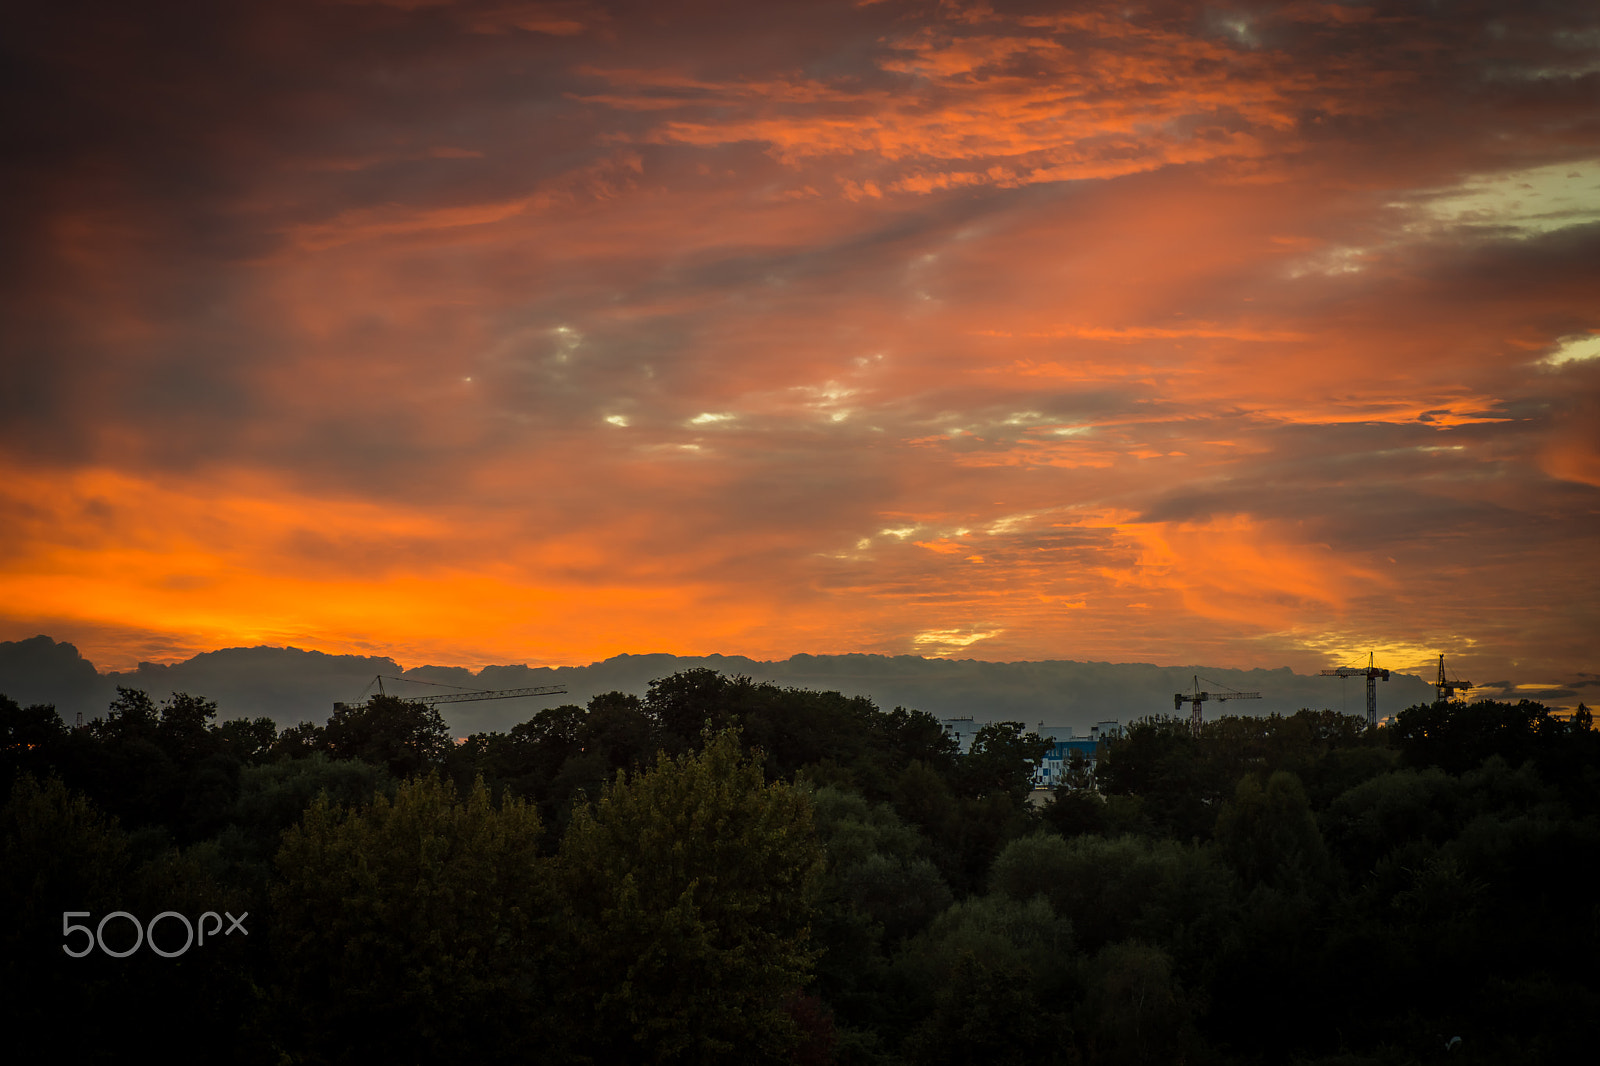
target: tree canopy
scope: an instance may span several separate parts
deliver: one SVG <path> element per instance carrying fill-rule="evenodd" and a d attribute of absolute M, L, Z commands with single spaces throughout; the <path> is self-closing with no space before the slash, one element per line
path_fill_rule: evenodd
<path fill-rule="evenodd" d="M 430 707 L 389 699 L 280 731 L 268 720 L 228 719 L 205 697 L 120 690 L 103 718 L 69 731 L 51 709 L 0 701 L 0 891 L 10 916 L 3 967 L 14 1010 L 47 1019 L 73 1061 L 119 1062 L 126 1032 L 153 1027 L 174 1033 L 173 1055 L 260 1064 L 386 1061 L 932 1063 L 936 1062 L 1358 1064 L 1582 1061 L 1600 1033 L 1599 928 L 1579 890 L 1600 847 L 1600 738 L 1586 712 L 1561 717 L 1534 703 L 1433 704 L 1406 709 L 1385 729 L 1327 711 L 1213 719 L 1195 736 L 1185 720 L 1157 716 L 1130 724 L 1038 809 L 1030 781 L 1045 744 L 1014 721 L 987 724 L 964 756 L 929 714 L 703 671 L 660 679 L 644 698 L 610 692 L 453 745 Z M 85 917 L 76 945 L 114 910 L 107 946 L 134 945 L 133 920 L 164 950 L 182 947 L 179 916 L 249 915 L 249 934 L 212 940 L 180 957 L 62 953 L 63 915 Z M 1327 1018 L 1357 989 L 1361 1007 Z"/>

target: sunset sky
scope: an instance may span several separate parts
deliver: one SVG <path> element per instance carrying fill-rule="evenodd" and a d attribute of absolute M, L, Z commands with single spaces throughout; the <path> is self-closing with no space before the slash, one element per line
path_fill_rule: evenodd
<path fill-rule="evenodd" d="M 128 3 L 31 4 L 8 15 L 0 172 L 0 641 L 49 633 L 108 669 L 257 643 L 391 655 L 406 665 L 582 664 L 624 651 L 751 655 L 864 652 L 1004 660 L 1078 659 L 1316 670 L 1376 654 L 1379 665 L 1423 673 L 1443 651 L 1459 676 L 1530 696 L 1600 676 L 1600 6 L 1583 3 L 622 3 L 414 0 Z"/>

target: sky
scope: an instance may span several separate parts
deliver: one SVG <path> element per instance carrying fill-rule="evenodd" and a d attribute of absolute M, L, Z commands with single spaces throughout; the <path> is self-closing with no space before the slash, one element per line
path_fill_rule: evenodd
<path fill-rule="evenodd" d="M 1444 652 L 1454 675 L 1527 695 L 1600 680 L 1600 13 L 1593 3 L 621 3 L 416 0 L 70 3 L 14 11 L 0 50 L 0 360 L 0 638 L 69 640 L 105 670 L 255 644 L 392 656 L 403 663 L 579 665 L 627 651 L 781 657 L 861 652 L 1007 661 L 1059 659 L 1316 670 L 1358 660 L 1429 675 Z"/>

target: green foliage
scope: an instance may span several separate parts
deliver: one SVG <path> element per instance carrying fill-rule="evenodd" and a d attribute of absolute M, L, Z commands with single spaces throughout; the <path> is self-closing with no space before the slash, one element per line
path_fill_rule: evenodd
<path fill-rule="evenodd" d="M 1392 730 L 1328 712 L 1213 720 L 1196 739 L 1183 719 L 1146 719 L 1105 750 L 1091 788 L 1065 789 L 1038 815 L 1020 803 L 1035 754 L 1018 724 L 991 726 L 966 758 L 927 714 L 699 671 L 660 680 L 645 701 L 614 692 L 451 746 L 436 714 L 401 702 L 279 732 L 267 719 L 222 722 L 210 701 L 180 693 L 160 705 L 127 688 L 89 729 L 67 731 L 49 708 L 0 703 L 7 804 L 0 818 L 0 889 L 13 917 L 0 962 L 13 1012 L 54 1018 L 70 1002 L 75 1022 L 59 1049 L 74 1061 L 118 1061 L 129 1031 L 178 1031 L 172 1057 L 250 1062 L 409 1061 L 1177 1062 L 1413 1062 L 1443 1054 L 1437 1033 L 1461 1034 L 1463 1061 L 1577 1061 L 1599 1038 L 1600 910 L 1580 894 L 1600 843 L 1600 740 L 1586 712 L 1563 721 L 1534 704 L 1413 707 Z M 249 913 L 251 931 L 199 956 L 70 959 L 61 952 L 61 909 Z M 1326 1014 L 1357 988 L 1364 1008 Z M 397 786 L 393 772 L 446 771 Z M 701 733 L 707 721 L 743 730 Z"/>
<path fill-rule="evenodd" d="M 759 763 L 742 755 L 737 734 L 728 730 L 707 739 L 701 752 L 664 761 L 636 776 L 620 775 L 592 807 L 579 808 L 562 842 L 559 859 L 573 959 L 582 961 L 561 996 L 579 1048 L 608 1061 L 685 1062 L 780 1060 L 799 1042 L 798 1029 L 783 1004 L 807 982 L 814 958 L 808 942 L 812 900 L 824 864 L 806 791 L 783 783 L 765 784 Z"/>
<path fill-rule="evenodd" d="M 336 760 L 319 751 L 300 759 L 275 761 L 241 770 L 238 795 L 225 816 L 231 831 L 224 839 L 233 860 L 262 864 L 271 859 L 281 845 L 280 834 L 298 822 L 320 794 L 326 796 L 333 807 L 353 808 L 369 804 L 380 793 L 392 796 L 396 783 L 385 768 L 356 760 Z"/>
<path fill-rule="evenodd" d="M 1343 714 L 1329 710 L 1302 710 L 1290 715 L 1273 714 L 1264 716 L 1223 715 L 1206 723 L 1200 739 L 1206 758 L 1220 765 L 1224 773 L 1231 773 L 1235 779 L 1245 773 L 1285 769 L 1302 776 L 1319 760 L 1331 752 L 1371 746 L 1377 737 L 1369 731 L 1364 716 Z"/>
<path fill-rule="evenodd" d="M 240 763 L 247 766 L 258 765 L 271 757 L 278 740 L 278 730 L 274 721 L 266 716 L 252 719 L 239 718 L 224 722 L 214 729 L 216 739 L 223 751 Z"/>
<path fill-rule="evenodd" d="M 494 790 L 503 790 L 538 803 L 549 824 L 564 828 L 575 798 L 598 795 L 607 780 L 617 771 L 645 766 L 655 755 L 653 726 L 637 697 L 613 691 L 592 697 L 586 709 L 572 704 L 543 710 L 506 733 L 475 734 L 453 748 L 446 759 L 451 777 L 463 784 L 482 775 Z"/>
<path fill-rule="evenodd" d="M 895 810 L 886 804 L 872 803 L 859 793 L 831 786 L 813 789 L 811 801 L 815 826 L 825 849 L 830 868 L 855 864 L 879 852 L 905 858 L 914 857 L 925 848 L 926 842 L 914 829 L 904 824 Z"/>
<path fill-rule="evenodd" d="M 35 943 L 24 946 L 18 938 L 43 933 L 52 954 L 59 954 L 62 909 L 115 908 L 132 868 L 126 838 L 117 825 L 82 795 L 71 793 L 57 778 L 40 782 L 26 773 L 13 784 L 4 807 L 0 809 L 0 897 L 8 906 L 3 935 L 8 946 L 4 954 L 7 966 L 43 958 Z"/>
<path fill-rule="evenodd" d="M 34 705 L 24 708 L 0 693 L 0 789 L 8 789 L 19 774 L 29 770 L 37 772 L 45 769 L 50 751 L 57 748 L 67 738 L 67 729 L 52 705 Z"/>
<path fill-rule="evenodd" d="M 1254 775 L 1240 779 L 1234 799 L 1219 812 L 1214 838 L 1222 854 L 1248 887 L 1263 884 L 1294 890 L 1322 889 L 1331 870 L 1327 849 L 1299 778 L 1285 770 L 1272 773 L 1264 788 Z"/>
<path fill-rule="evenodd" d="M 234 1048 L 234 1062 L 265 1061 L 259 981 L 270 971 L 265 892 L 238 876 L 238 868 L 216 843 L 208 841 L 180 850 L 171 847 L 143 863 L 121 892 L 123 908 L 146 919 L 164 911 L 174 911 L 194 921 L 207 912 L 240 916 L 250 934 L 209 935 L 203 947 L 194 945 L 177 960 L 164 960 L 144 950 L 124 962 L 118 977 L 126 987 L 116 997 L 129 1007 L 132 1024 L 171 1034 L 167 1047 L 174 1060 L 200 1061 L 211 1057 L 219 1047 Z M 148 943 L 163 942 L 166 950 L 180 951 L 188 934 L 175 919 L 158 924 Z"/>
<path fill-rule="evenodd" d="M 812 924 L 812 941 L 820 955 L 816 965 L 817 991 L 847 1027 L 843 1035 L 847 1054 L 862 1055 L 861 1047 L 850 1053 L 851 1025 L 866 1038 L 884 1029 L 889 976 L 888 954 L 902 939 L 924 928 L 953 901 L 943 877 L 926 857 L 928 842 L 916 829 L 903 823 L 890 805 L 872 803 L 858 793 L 823 786 L 813 792 L 813 807 L 818 834 L 827 855 L 827 870 L 822 880 Z"/>
<path fill-rule="evenodd" d="M 271 747 L 270 757 L 274 759 L 297 759 L 305 757 L 316 751 L 324 750 L 323 727 L 307 722 L 302 722 L 294 726 L 287 727 L 280 731 Z"/>
<path fill-rule="evenodd" d="M 975 798 L 965 797 L 959 801 L 953 835 L 937 843 L 934 858 L 959 897 L 982 889 L 992 862 L 1005 845 L 1031 831 L 1038 824 L 1032 810 L 1008 793 L 995 792 Z"/>
<path fill-rule="evenodd" d="M 157 742 L 177 763 L 190 765 L 217 751 L 219 745 L 209 728 L 211 721 L 218 714 L 216 702 L 184 693 L 174 693 L 162 706 L 155 732 Z"/>
<path fill-rule="evenodd" d="M 909 940 L 893 966 L 901 985 L 911 991 L 915 1023 L 904 1048 L 909 1062 L 995 1062 L 1056 1061 L 1070 1034 L 1062 1006 L 1075 996 L 1072 922 L 1056 915 L 1041 896 L 1020 902 L 1003 895 L 973 896 L 952 906 L 923 933 Z"/>
<path fill-rule="evenodd" d="M 1069 838 L 1081 835 L 1105 833 L 1108 823 L 1107 801 L 1099 793 L 1084 789 L 1057 788 L 1041 812 L 1043 822 L 1062 837 Z"/>
<path fill-rule="evenodd" d="M 985 725 L 979 729 L 966 756 L 961 760 L 961 778 L 971 795 L 981 796 L 993 793 L 1005 794 L 1018 804 L 1026 799 L 1032 788 L 1033 776 L 1052 744 L 1031 732 L 1024 733 L 1025 726 L 1018 722 L 999 722 Z"/>
<path fill-rule="evenodd" d="M 1530 761 L 1573 803 L 1587 807 L 1600 803 L 1600 777 L 1593 768 L 1600 763 L 1600 732 L 1593 729 L 1592 716 L 1581 704 L 1577 713 L 1567 718 L 1557 717 L 1541 704 L 1523 700 L 1515 704 L 1487 700 L 1470 703 L 1439 702 L 1409 708 L 1397 715 L 1390 731 L 1406 765 L 1414 767 L 1435 766 L 1455 775 L 1468 772 L 1493 755 L 1514 766 Z"/>
<path fill-rule="evenodd" d="M 906 823 L 917 826 L 929 843 L 929 857 L 957 896 L 980 889 L 996 852 L 1008 841 L 1026 833 L 1035 821 L 1024 800 L 1031 788 L 1032 759 L 1042 752 L 1042 742 L 1021 735 L 1017 723 L 986 728 L 974 745 L 974 753 L 949 763 L 944 750 L 925 751 L 934 761 L 913 760 L 892 774 L 887 796 Z M 949 765 L 948 773 L 940 773 L 938 765 Z"/>
<path fill-rule="evenodd" d="M 1044 896 L 1016 899 L 999 892 L 960 901 L 939 916 L 926 931 L 909 942 L 899 963 L 902 970 L 935 987 L 952 976 L 965 956 L 996 970 L 1027 969 L 1036 979 L 1051 983 L 1061 980 L 1071 962 L 1075 942 L 1072 920 L 1054 910 Z"/>
<path fill-rule="evenodd" d="M 1303 781 L 1313 808 L 1317 810 L 1325 809 L 1335 798 L 1357 785 L 1398 768 L 1400 754 L 1390 747 L 1366 744 L 1359 746 L 1334 749 L 1295 771 Z"/>
<path fill-rule="evenodd" d="M 1110 1066 L 1143 1066 L 1147 1064 L 1184 1062 L 1193 1052 L 1196 1042 L 1191 1007 L 1176 977 L 1172 960 L 1161 948 L 1147 943 L 1132 941 L 1108 945 L 1097 953 L 1089 969 L 1088 992 L 1075 1017 L 1088 1062 Z"/>
<path fill-rule="evenodd" d="M 791 779 L 802 770 L 828 764 L 827 780 L 846 783 L 877 800 L 885 797 L 885 785 L 909 762 L 920 761 L 946 776 L 955 773 L 958 748 L 932 715 L 900 708 L 881 713 L 867 698 L 759 684 L 744 676 L 728 677 L 710 669 L 695 669 L 653 681 L 642 705 L 659 743 L 670 755 L 685 752 L 698 744 L 702 731 L 739 726 L 748 752 L 760 750 L 767 779 Z"/>
<path fill-rule="evenodd" d="M 1047 834 L 1034 834 L 1011 842 L 999 854 L 989 870 L 990 889 L 1020 902 L 1041 896 L 1053 902 L 1061 898 L 1057 894 L 1063 879 L 1073 875 L 1074 849 L 1063 838 Z"/>
<path fill-rule="evenodd" d="M 919 827 L 929 840 L 948 840 L 956 834 L 960 819 L 959 805 L 945 777 L 928 764 L 920 760 L 912 760 L 894 776 L 889 791 L 889 797 L 895 810 L 909 824 Z"/>
<path fill-rule="evenodd" d="M 1373 868 L 1379 859 L 1404 843 L 1444 841 L 1454 824 L 1460 783 L 1438 769 L 1419 770 L 1397 770 L 1369 780 L 1338 796 L 1324 815 L 1325 836 L 1346 867 L 1362 875 Z"/>
<path fill-rule="evenodd" d="M 522 1057 L 519 1042 L 528 1027 L 542 1023 L 547 995 L 544 967 L 553 907 L 547 863 L 537 855 L 541 826 L 536 810 L 512 798 L 495 807 L 481 782 L 463 798 L 433 775 L 401 783 L 392 801 L 379 794 L 369 807 L 346 812 L 319 794 L 300 823 L 287 830 L 275 861 L 280 875 L 272 890 L 272 934 L 278 958 L 277 1032 L 293 1051 L 315 1062 L 506 1060 Z"/>
<path fill-rule="evenodd" d="M 1531 755 L 1540 727 L 1551 721 L 1543 705 L 1524 700 L 1514 705 L 1485 700 L 1473 704 L 1445 701 L 1409 707 L 1397 714 L 1389 730 L 1407 765 L 1419 767 L 1436 766 L 1456 775 L 1475 767 L 1492 753 L 1518 762 Z"/>
<path fill-rule="evenodd" d="M 1043 896 L 1055 914 L 1071 921 L 1082 950 L 1093 953 L 1110 942 L 1132 938 L 1168 945 L 1186 966 L 1199 967 L 1220 939 L 1230 913 L 1234 878 L 1210 850 L 1168 841 L 1152 841 L 1130 836 L 1112 839 L 1083 835 L 1068 841 L 1048 834 L 1014 840 L 996 857 L 991 876 L 993 890 L 1019 902 Z"/>
<path fill-rule="evenodd" d="M 1328 933 L 1323 927 L 1325 892 L 1313 892 L 1298 884 L 1282 887 L 1262 881 L 1244 891 L 1204 972 L 1210 987 L 1219 991 L 1210 1019 L 1214 1032 L 1227 1044 L 1268 1055 L 1283 1047 L 1318 1047 L 1327 1034 L 1325 1004 L 1339 994 L 1339 983 L 1328 979 L 1322 954 Z"/>
<path fill-rule="evenodd" d="M 178 692 L 158 708 L 145 692 L 120 686 L 105 718 L 97 718 L 86 728 L 61 735 L 40 746 L 36 764 L 59 774 L 70 787 L 81 790 L 127 826 L 168 833 L 187 843 L 202 838 L 219 829 L 220 812 L 231 803 L 237 787 L 238 763 L 208 724 L 217 711 L 213 702 Z"/>
<path fill-rule="evenodd" d="M 159 712 L 146 692 L 117 685 L 117 698 L 110 704 L 106 718 L 96 718 L 89 725 L 90 733 L 103 741 L 154 740 L 159 723 Z"/>
<path fill-rule="evenodd" d="M 1102 756 L 1095 775 L 1103 792 L 1110 796 L 1139 796 L 1142 811 L 1157 832 L 1181 839 L 1205 839 L 1215 818 L 1215 806 L 1222 798 L 1218 771 L 1205 764 L 1197 741 L 1190 734 L 1188 720 L 1167 716 L 1155 716 L 1130 724 Z"/>
<path fill-rule="evenodd" d="M 821 897 L 823 908 L 833 907 L 864 920 L 859 932 L 875 939 L 880 935 L 892 943 L 921 929 L 952 902 L 952 894 L 934 864 L 925 857 L 927 843 L 913 828 L 904 825 L 892 808 L 884 804 L 870 804 L 861 796 L 830 787 L 817 790 L 813 796 L 816 825 L 828 859 Z"/>
<path fill-rule="evenodd" d="M 871 745 L 877 753 L 876 776 L 878 780 L 889 780 L 902 768 L 919 764 L 946 779 L 955 774 L 960 758 L 958 742 L 946 733 L 937 718 L 924 712 L 897 707 L 891 711 L 876 713 L 870 717 Z"/>
<path fill-rule="evenodd" d="M 792 779 L 798 771 L 827 759 L 854 768 L 854 778 L 869 778 L 875 774 L 873 725 L 883 717 L 868 699 L 795 689 L 783 689 L 770 684 L 757 687 L 739 718 L 747 750 L 761 750 L 767 779 Z"/>
<path fill-rule="evenodd" d="M 682 753 L 695 746 L 703 732 L 718 732 L 735 723 L 740 715 L 764 695 L 763 689 L 776 689 L 771 685 L 758 685 L 745 676 L 727 677 L 714 670 L 697 668 L 651 681 L 644 702 L 644 710 L 656 727 L 658 740 L 670 754 Z"/>
<path fill-rule="evenodd" d="M 334 711 L 321 735 L 322 746 L 336 758 L 362 760 L 384 766 L 397 777 L 404 777 L 440 767 L 451 746 L 448 730 L 438 710 L 431 706 L 381 695 L 360 706 L 342 706 Z"/>
<path fill-rule="evenodd" d="M 963 953 L 939 985 L 929 1015 L 906 1043 L 906 1059 L 924 1066 L 966 1066 L 975 1062 L 992 1066 L 1043 1066 L 1071 1061 L 1070 1028 L 1065 1013 L 1051 1007 L 1035 990 L 1032 970 L 1005 962 L 984 962 L 971 953 Z"/>
<path fill-rule="evenodd" d="M 1192 736 L 1187 719 L 1157 715 L 1133 723 L 1109 746 L 1096 770 L 1096 781 L 1108 798 L 1138 796 L 1148 831 L 1181 839 L 1207 839 L 1215 824 L 1218 809 L 1232 797 L 1239 778 L 1249 773 L 1264 777 L 1278 770 L 1292 771 L 1323 804 L 1345 788 L 1392 765 L 1392 754 L 1372 754 L 1379 739 L 1359 716 L 1303 710 L 1295 714 L 1257 717 L 1225 716 L 1206 723 L 1200 738 Z"/>
<path fill-rule="evenodd" d="M 571 704 L 541 710 L 531 719 L 515 726 L 507 733 L 481 733 L 470 736 L 447 756 L 453 778 L 460 783 L 481 775 L 496 790 L 505 788 L 520 797 L 541 802 L 547 814 L 551 813 L 552 785 L 566 761 L 580 753 L 583 746 L 579 736 L 584 713 L 581 707 Z"/>
<path fill-rule="evenodd" d="M 0 931 L 0 990 L 4 991 L 6 1016 L 19 1028 L 56 1016 L 61 1002 L 75 1002 L 85 1007 L 73 1027 L 59 1033 L 58 1055 L 83 1061 L 111 1061 L 96 1052 L 107 1043 L 123 1018 L 121 1010 L 96 1011 L 96 1007 L 109 1006 L 121 990 L 114 961 L 96 953 L 84 959 L 68 958 L 63 951 L 63 911 L 90 911 L 96 919 L 132 904 L 130 885 L 133 866 L 126 838 L 115 823 L 81 795 L 71 793 L 58 779 L 38 780 L 25 773 L 12 785 L 0 815 L 0 903 L 7 917 Z M 75 950 L 83 947 L 80 933 L 71 942 Z"/>
<path fill-rule="evenodd" d="M 26 748 L 58 740 L 66 735 L 66 727 L 52 705 L 34 705 L 24 708 L 5 695 L 0 694 L 0 752 L 8 752 L 18 748 Z"/>
<path fill-rule="evenodd" d="M 925 858 L 904 858 L 875 852 L 860 861 L 831 872 L 831 888 L 846 905 L 872 922 L 891 943 L 923 927 L 952 901 L 951 892 L 935 866 Z"/>
<path fill-rule="evenodd" d="M 634 769 L 647 764 L 655 756 L 656 748 L 649 721 L 638 698 L 621 692 L 609 692 L 592 697 L 587 706 L 587 715 L 578 736 L 581 749 L 600 755 L 610 774 L 620 769 Z"/>
<path fill-rule="evenodd" d="M 182 854 L 169 848 L 141 865 L 121 828 L 85 797 L 69 791 L 59 780 L 21 776 L 0 811 L 0 904 L 8 918 L 0 935 L 0 982 L 8 1014 L 46 1035 L 52 1054 L 67 1062 L 123 1062 L 129 1031 L 163 1031 L 165 1052 L 179 1060 L 202 1060 L 206 1048 L 240 1045 L 253 1014 L 249 974 L 256 959 L 242 936 L 186 951 L 176 960 L 163 959 L 144 946 L 127 958 L 111 958 L 96 948 L 79 958 L 67 955 L 63 943 L 81 952 L 89 942 L 83 932 L 64 935 L 65 920 L 96 931 L 111 912 L 124 911 L 146 926 L 158 914 L 172 910 L 194 921 L 205 911 L 230 909 L 237 915 L 255 909 L 227 876 L 230 871 L 209 845 Z M 156 925 L 145 944 L 159 943 L 168 951 L 181 950 L 187 937 L 180 922 L 170 919 Z M 106 944 L 114 949 L 135 946 L 127 918 L 117 918 L 102 928 Z M 62 1016 L 62 1005 L 71 1005 L 71 1026 L 49 1027 L 48 1020 Z M 234 1059 L 249 1062 L 252 1056 L 241 1047 Z"/>

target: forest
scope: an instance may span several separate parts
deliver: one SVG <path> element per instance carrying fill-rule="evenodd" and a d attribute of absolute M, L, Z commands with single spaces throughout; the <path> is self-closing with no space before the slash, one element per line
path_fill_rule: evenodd
<path fill-rule="evenodd" d="M 207 698 L 121 689 L 103 717 L 70 730 L 52 708 L 0 700 L 0 896 L 5 902 L 0 998 L 13 1041 L 79 1062 L 121 1062 L 150 1049 L 173 1061 L 320 1063 L 1272 1064 L 1555 1063 L 1590 1061 L 1600 1038 L 1600 907 L 1590 877 L 1600 850 L 1600 738 L 1586 709 L 1560 717 L 1537 703 L 1441 702 L 1408 708 L 1379 729 L 1333 711 L 1215 719 L 1193 736 L 1187 720 L 1158 715 L 1133 722 L 1040 805 L 1030 801 L 1032 773 L 1049 745 L 1014 721 L 985 725 L 964 755 L 930 714 L 695 669 L 653 681 L 643 698 L 616 692 L 539 712 L 510 730 L 454 740 L 436 709 L 387 696 L 284 730 L 267 718 L 225 720 Z"/>

